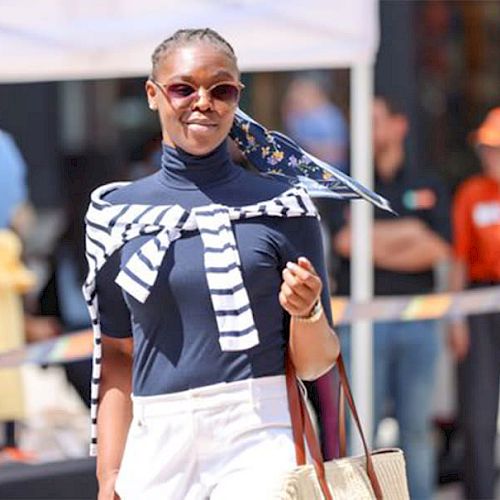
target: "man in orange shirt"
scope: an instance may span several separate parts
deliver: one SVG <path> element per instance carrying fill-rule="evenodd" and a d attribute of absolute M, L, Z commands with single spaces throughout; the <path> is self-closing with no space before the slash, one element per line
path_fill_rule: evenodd
<path fill-rule="evenodd" d="M 458 365 L 458 389 L 460 418 L 465 440 L 465 498 L 476 499 L 494 498 L 495 462 L 495 450 L 499 396 L 500 366 L 500 313 L 473 315 L 465 319 L 458 318 L 449 325 L 449 345 Z M 452 292 L 467 288 L 500 285 L 500 106 L 491 111 L 474 135 L 474 139 L 484 172 L 467 180 L 458 188 L 453 205 L 454 253 L 450 283 Z"/>

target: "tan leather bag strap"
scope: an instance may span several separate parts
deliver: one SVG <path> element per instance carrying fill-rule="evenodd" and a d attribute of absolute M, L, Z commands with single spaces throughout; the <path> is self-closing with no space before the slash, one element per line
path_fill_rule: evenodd
<path fill-rule="evenodd" d="M 286 369 L 287 389 L 297 461 L 297 465 L 303 465 L 305 461 L 304 435 L 308 446 L 318 478 L 324 496 L 328 500 L 332 499 L 327 483 L 322 454 L 316 434 L 304 400 L 299 389 L 294 366 L 288 354 L 286 360 Z M 366 463 L 366 471 L 377 500 L 383 500 L 381 488 L 375 472 L 372 459 L 360 422 L 348 381 L 344 363 L 340 353 L 337 363 L 339 371 L 342 391 L 341 400 L 345 397 L 347 401 L 361 437 L 365 453 Z M 345 455 L 345 410 L 339 421 L 339 426 L 344 428 L 341 432 L 341 448 L 344 447 Z M 344 441 L 342 446 L 342 438 Z"/>
<path fill-rule="evenodd" d="M 291 416 L 293 436 L 294 437 L 297 465 L 305 465 L 306 461 L 304 438 L 305 437 L 322 492 L 326 500 L 333 500 L 326 480 L 326 476 L 321 449 L 304 400 L 300 392 L 293 364 L 288 354 L 286 357 L 286 377 L 289 408 Z"/>
<path fill-rule="evenodd" d="M 377 477 L 375 471 L 372 458 L 367 443 L 351 391 L 345 366 L 342 355 L 340 353 L 337 362 L 341 384 L 341 400 L 347 400 L 352 416 L 356 424 L 359 434 L 361 438 L 365 454 L 366 464 L 366 470 L 375 495 L 377 500 L 381 500 L 383 498 L 381 488 Z M 343 421 L 344 428 L 343 432 L 344 436 L 344 447 L 345 445 L 345 437 L 346 433 L 345 428 L 345 414 L 344 417 L 339 418 L 339 424 Z"/>

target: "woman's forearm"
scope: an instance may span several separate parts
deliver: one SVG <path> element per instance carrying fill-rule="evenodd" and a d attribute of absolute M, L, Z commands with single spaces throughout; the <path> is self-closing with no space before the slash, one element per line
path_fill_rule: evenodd
<path fill-rule="evenodd" d="M 288 262 L 283 272 L 283 281 L 279 296 L 280 304 L 291 316 L 290 327 L 289 350 L 291 358 L 299 378 L 306 380 L 314 380 L 326 372 L 335 362 L 340 350 L 338 338 L 330 326 L 323 310 L 316 320 L 309 319 L 315 305 L 321 298 L 323 287 L 321 279 L 308 259 L 300 256 L 297 263 Z M 327 295 L 327 291 L 322 295 Z"/>
<path fill-rule="evenodd" d="M 319 320 L 313 323 L 308 323 L 292 317 L 290 327 L 289 352 L 298 377 L 304 380 L 314 380 L 321 376 L 333 366 L 339 354 L 340 346 L 338 338 L 328 323 L 325 315 L 323 313 Z"/>
<path fill-rule="evenodd" d="M 98 441 L 97 464 L 97 477 L 101 487 L 112 478 L 116 476 L 119 469 L 132 416 L 131 388 L 132 370 L 132 357 L 127 346 L 127 340 L 115 339 L 104 336 L 103 343 L 102 369 L 100 387 L 100 397 L 98 413 Z"/>

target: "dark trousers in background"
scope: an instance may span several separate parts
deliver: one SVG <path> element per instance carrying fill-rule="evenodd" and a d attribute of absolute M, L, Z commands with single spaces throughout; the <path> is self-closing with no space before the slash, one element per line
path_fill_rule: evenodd
<path fill-rule="evenodd" d="M 0 449 L 3 448 L 13 448 L 17 446 L 16 431 L 16 421 L 5 421 L 4 424 L 4 442 L 0 445 Z"/>
<path fill-rule="evenodd" d="M 500 313 L 469 316 L 468 320 L 470 331 L 470 349 L 467 357 L 458 367 L 458 397 L 461 428 L 464 436 L 465 452 L 465 470 L 464 474 L 465 492 L 466 499 L 493 499 L 495 484 L 495 450 L 497 431 L 497 422 L 499 401 L 500 361 Z"/>

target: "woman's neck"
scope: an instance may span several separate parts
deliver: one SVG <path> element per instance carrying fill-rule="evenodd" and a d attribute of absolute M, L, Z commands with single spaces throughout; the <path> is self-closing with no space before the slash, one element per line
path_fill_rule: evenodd
<path fill-rule="evenodd" d="M 221 182 L 235 174 L 236 168 L 231 161 L 226 140 L 211 152 L 203 156 L 195 156 L 179 148 L 162 143 L 162 149 L 161 170 L 162 180 L 170 187 L 182 189 L 192 189 Z"/>

